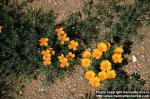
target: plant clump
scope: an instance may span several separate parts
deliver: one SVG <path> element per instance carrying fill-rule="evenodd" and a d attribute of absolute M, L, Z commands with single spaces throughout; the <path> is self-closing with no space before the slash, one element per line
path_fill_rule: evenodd
<path fill-rule="evenodd" d="M 123 47 L 116 47 L 110 46 L 112 45 L 108 42 L 99 42 L 97 45 L 96 49 L 92 49 L 94 50 L 91 52 L 87 50 L 85 50 L 82 54 L 83 59 L 81 59 L 81 63 L 83 67 L 88 68 L 88 69 L 85 74 L 85 78 L 88 80 L 89 80 L 90 85 L 96 87 L 100 87 L 101 84 L 102 86 L 102 82 L 108 79 L 115 79 L 115 78 L 117 75 L 118 72 L 119 71 L 115 70 L 114 65 L 116 64 L 120 64 L 120 66 L 123 60 L 122 56 L 124 51 L 122 48 Z M 116 67 L 118 68 L 122 68 L 121 65 L 120 67 Z M 92 52 L 92 56 L 91 54 Z"/>

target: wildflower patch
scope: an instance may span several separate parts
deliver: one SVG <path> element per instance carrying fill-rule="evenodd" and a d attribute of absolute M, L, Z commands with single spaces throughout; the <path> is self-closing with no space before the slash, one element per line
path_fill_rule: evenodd
<path fill-rule="evenodd" d="M 64 68 L 69 67 L 71 61 L 73 61 L 73 59 L 74 59 L 76 55 L 75 56 L 75 52 L 78 48 L 78 42 L 74 40 L 70 40 L 70 38 L 68 37 L 66 32 L 65 32 L 63 27 L 60 27 L 55 29 L 55 33 L 53 34 L 56 34 L 52 36 L 55 36 L 52 38 L 56 37 L 55 41 L 56 40 L 55 44 L 56 43 L 54 47 L 53 45 L 54 49 L 53 49 L 51 45 L 49 45 L 49 43 L 51 40 L 46 37 L 45 39 L 44 37 L 39 40 L 40 46 L 44 48 L 42 49 L 46 49 L 47 50 L 42 50 L 41 53 L 43 61 L 43 64 L 46 65 L 51 65 L 56 64 L 51 61 L 52 59 L 52 58 L 56 58 L 54 59 L 53 60 L 57 60 L 59 61 L 55 61 L 53 62 L 58 62 L 58 64 L 57 64 L 60 68 Z M 60 47 L 60 49 L 57 49 L 57 47 Z M 53 57 L 54 55 L 56 57 Z M 57 54 L 56 52 L 57 50 Z"/>
<path fill-rule="evenodd" d="M 117 69 L 116 71 L 114 65 L 117 64 L 122 65 L 123 57 L 122 59 L 123 53 L 124 51 L 122 47 L 110 46 L 112 45 L 108 42 L 99 42 L 96 47 L 96 48 L 91 51 L 85 50 L 82 54 L 83 59 L 81 59 L 81 63 L 83 67 L 87 68 L 87 70 L 85 74 L 85 78 L 88 80 L 90 85 L 94 87 L 100 87 L 102 84 L 102 82 L 108 79 L 114 79 L 117 75 Z M 123 67 L 119 67 L 117 68 L 121 68 Z"/>

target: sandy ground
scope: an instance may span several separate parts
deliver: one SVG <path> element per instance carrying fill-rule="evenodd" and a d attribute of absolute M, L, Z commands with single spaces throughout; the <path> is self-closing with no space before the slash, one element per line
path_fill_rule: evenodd
<path fill-rule="evenodd" d="M 27 7 L 34 10 L 41 9 L 44 11 L 47 11 L 52 10 L 57 13 L 58 13 L 57 23 L 58 21 L 59 23 L 59 21 L 64 19 L 71 13 L 78 12 L 76 11 L 81 11 L 83 6 L 83 1 L 85 0 L 35 0 L 31 3 L 30 4 L 29 2 Z"/>
<path fill-rule="evenodd" d="M 96 89 L 97 91 L 97 89 L 92 88 L 88 83 L 86 79 L 84 77 L 85 74 L 82 67 L 78 66 L 74 72 L 70 75 L 69 73 L 68 76 L 66 76 L 64 80 L 59 80 L 59 79 L 54 82 L 54 84 L 50 84 L 48 87 L 44 87 L 42 83 L 43 82 L 39 80 L 35 80 L 30 83 L 29 81 L 25 86 L 26 86 L 24 90 L 23 95 L 19 98 L 24 99 L 78 99 L 85 98 L 85 94 L 88 93 L 92 92 L 93 95 Z"/>
<path fill-rule="evenodd" d="M 22 94 L 19 97 L 19 99 L 85 99 L 85 94 L 90 92 L 91 91 L 94 95 L 94 91 L 98 89 L 96 89 L 92 88 L 85 79 L 84 76 L 84 72 L 82 67 L 81 66 L 77 66 L 76 70 L 74 70 L 72 74 L 68 74 L 68 76 L 62 81 L 58 79 L 59 80 L 56 80 L 54 84 L 50 84 L 50 86 L 46 88 L 44 88 L 41 80 L 34 80 L 31 82 L 27 82 L 25 85 L 25 87 Z M 130 57 L 130 63 L 128 64 L 130 67 L 130 72 L 134 71 L 136 69 L 141 73 L 141 77 L 145 79 L 146 80 L 146 84 L 144 89 L 150 89 L 150 75 L 149 71 L 150 71 L 149 65 L 150 67 L 149 61 L 150 63 L 150 53 L 149 49 L 150 43 L 150 37 L 149 33 L 150 27 L 143 26 L 143 27 L 139 29 L 139 33 L 140 33 L 144 34 L 144 38 L 145 37 L 143 41 L 139 43 L 134 43 Z M 29 3 L 28 6 L 29 8 L 36 9 L 42 8 L 45 11 L 52 10 L 59 14 L 58 19 L 57 17 L 57 22 L 66 18 L 70 13 L 78 11 L 82 11 L 81 10 L 83 6 L 83 1 L 87 1 L 85 0 L 34 0 L 33 3 Z M 133 62 L 132 59 L 132 55 L 135 55 L 136 59 L 137 57 L 137 62 Z M 131 0 L 127 0 L 126 4 L 127 3 L 128 4 Z"/>
<path fill-rule="evenodd" d="M 141 76 L 141 78 L 142 78 L 147 81 L 146 82 L 144 89 L 145 90 L 149 90 L 150 88 L 150 62 L 149 64 L 150 60 L 150 49 L 149 51 L 150 43 L 150 34 L 149 36 L 150 32 L 150 26 L 144 26 L 140 28 L 138 32 L 142 34 L 144 34 L 144 38 L 143 41 L 138 43 L 139 42 L 136 42 L 134 43 L 132 48 L 132 52 L 130 56 L 130 59 L 132 59 L 131 57 L 134 55 L 137 59 L 137 62 L 132 62 L 132 60 L 131 61 L 129 64 L 130 68 L 130 71 L 138 70 L 140 72 Z"/>

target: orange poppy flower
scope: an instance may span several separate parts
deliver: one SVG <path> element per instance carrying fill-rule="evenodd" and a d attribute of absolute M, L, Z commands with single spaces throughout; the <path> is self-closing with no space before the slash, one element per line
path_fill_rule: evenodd
<path fill-rule="evenodd" d="M 50 55 L 50 50 L 46 49 L 48 50 L 44 50 L 40 53 L 44 56 Z"/>
<path fill-rule="evenodd" d="M 66 66 L 67 68 L 69 66 L 68 59 L 66 58 L 64 58 L 60 60 L 60 67 L 63 68 Z"/>
<path fill-rule="evenodd" d="M 69 52 L 66 56 L 67 59 L 72 60 L 75 56 L 76 55 L 71 52 Z"/>
<path fill-rule="evenodd" d="M 95 72 L 90 70 L 91 71 L 87 71 L 85 75 L 85 78 L 89 80 L 92 80 L 95 76 Z"/>
<path fill-rule="evenodd" d="M 48 44 L 48 38 L 42 38 L 38 41 L 40 42 L 40 46 L 47 46 Z"/>
<path fill-rule="evenodd" d="M 102 52 L 97 49 L 94 49 L 92 53 L 92 57 L 96 59 L 98 59 L 102 56 Z"/>
<path fill-rule="evenodd" d="M 66 42 L 64 41 L 69 41 L 69 37 L 67 37 L 67 34 L 65 34 L 58 37 L 59 41 L 60 39 L 60 44 L 64 44 Z"/>
<path fill-rule="evenodd" d="M 106 71 L 111 69 L 112 67 L 111 68 L 111 63 L 107 60 L 103 60 L 100 64 L 100 68 L 102 71 Z"/>
<path fill-rule="evenodd" d="M 114 53 L 117 54 L 122 54 L 123 53 L 123 49 L 120 47 L 118 47 L 114 49 Z"/>
<path fill-rule="evenodd" d="M 83 58 L 90 58 L 91 56 L 91 55 L 90 51 L 87 50 L 83 52 L 82 55 Z"/>
<path fill-rule="evenodd" d="M 113 54 L 112 57 L 114 63 L 122 63 L 123 59 L 121 54 Z"/>
<path fill-rule="evenodd" d="M 107 50 L 107 44 L 103 42 L 100 42 L 99 44 L 98 42 L 97 49 L 102 52 L 106 52 Z"/>
<path fill-rule="evenodd" d="M 95 87 L 99 87 L 100 85 L 100 81 L 98 77 L 94 77 L 94 78 L 89 81 L 89 82 L 91 85 L 91 86 Z"/>
<path fill-rule="evenodd" d="M 107 77 L 110 78 L 115 78 L 116 77 L 116 73 L 115 70 L 108 70 L 107 73 Z"/>
<path fill-rule="evenodd" d="M 104 71 L 102 71 L 98 73 L 99 80 L 102 81 L 106 79 L 107 79 L 107 73 Z"/>
<path fill-rule="evenodd" d="M 71 40 L 68 46 L 69 48 L 70 49 L 77 50 L 78 42 L 77 42 L 73 40 Z"/>
<path fill-rule="evenodd" d="M 81 63 L 83 67 L 89 67 L 91 62 L 90 59 L 87 59 L 85 58 L 81 60 Z"/>
<path fill-rule="evenodd" d="M 64 58 L 65 58 L 63 54 L 59 55 L 61 56 L 58 56 L 59 61 L 63 59 Z"/>
<path fill-rule="evenodd" d="M 65 32 L 63 31 L 59 32 L 57 34 L 58 38 L 59 37 L 65 34 Z"/>
<path fill-rule="evenodd" d="M 56 34 L 61 34 L 63 30 L 63 27 L 59 27 L 61 28 L 56 28 L 55 30 Z"/>

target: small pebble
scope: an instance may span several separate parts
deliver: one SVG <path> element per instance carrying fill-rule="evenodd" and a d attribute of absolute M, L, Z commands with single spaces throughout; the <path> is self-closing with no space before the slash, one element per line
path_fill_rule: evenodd
<path fill-rule="evenodd" d="M 20 96 L 22 93 L 22 91 L 19 91 Z"/>
<path fill-rule="evenodd" d="M 53 2 L 53 3 L 56 7 L 58 4 L 58 3 L 54 1 Z"/>
<path fill-rule="evenodd" d="M 133 54 L 132 59 L 134 63 L 137 62 L 137 59 L 135 55 L 134 56 Z"/>

